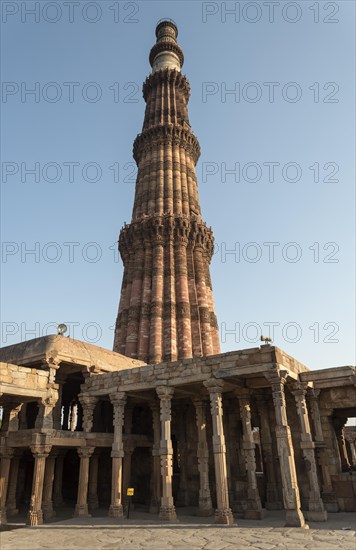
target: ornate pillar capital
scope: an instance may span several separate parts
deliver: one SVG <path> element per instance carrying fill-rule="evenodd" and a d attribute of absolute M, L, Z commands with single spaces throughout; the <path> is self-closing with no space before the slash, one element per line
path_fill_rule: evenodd
<path fill-rule="evenodd" d="M 117 405 L 121 405 L 125 406 L 127 401 L 127 394 L 124 392 L 115 392 L 117 393 L 113 393 L 109 394 L 110 401 L 114 406 Z"/>
<path fill-rule="evenodd" d="M 156 388 L 156 392 L 160 400 L 171 400 L 173 396 L 174 392 L 174 388 L 169 386 L 159 386 L 157 387 Z"/>
<path fill-rule="evenodd" d="M 77 450 L 77 452 L 80 458 L 90 458 L 93 454 L 95 450 L 95 447 L 79 447 Z"/>
<path fill-rule="evenodd" d="M 210 394 L 220 393 L 223 391 L 224 385 L 224 381 L 219 379 L 211 378 L 203 382 L 203 384 Z"/>

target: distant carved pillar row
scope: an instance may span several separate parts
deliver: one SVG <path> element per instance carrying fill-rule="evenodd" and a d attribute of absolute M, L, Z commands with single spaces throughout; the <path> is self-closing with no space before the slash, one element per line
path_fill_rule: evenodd
<path fill-rule="evenodd" d="M 9 481 L 8 486 L 7 502 L 6 504 L 7 512 L 7 516 L 12 516 L 17 515 L 19 511 L 17 507 L 16 495 L 17 489 L 18 479 L 18 475 L 20 460 L 20 455 L 15 455 L 12 459 L 11 464 Z"/>
<path fill-rule="evenodd" d="M 127 490 L 131 485 L 132 460 L 132 456 L 136 446 L 134 442 L 128 441 L 124 446 L 123 469 L 123 499 L 125 500 L 127 494 Z"/>
<path fill-rule="evenodd" d="M 325 509 L 321 498 L 315 458 L 315 445 L 312 438 L 307 405 L 306 401 L 307 385 L 300 382 L 294 382 L 291 387 L 291 391 L 295 398 L 301 429 L 301 449 L 307 474 L 309 485 L 308 506 L 307 519 L 311 521 L 327 521 L 327 513 Z"/>
<path fill-rule="evenodd" d="M 152 252 L 152 248 L 149 239 L 145 239 L 145 253 L 143 277 L 142 296 L 142 302 L 140 316 L 139 338 L 138 347 L 138 359 L 148 362 L 149 356 L 149 342 L 150 320 L 151 287 Z"/>
<path fill-rule="evenodd" d="M 306 527 L 305 520 L 301 510 L 300 496 L 295 465 L 293 445 L 290 428 L 288 424 L 284 388 L 286 381 L 287 371 L 278 371 L 275 373 L 266 373 L 265 376 L 272 386 L 272 391 L 275 413 L 277 447 L 282 481 L 283 501 L 286 514 L 286 526 L 295 527 Z"/>
<path fill-rule="evenodd" d="M 242 447 L 245 459 L 245 465 L 248 482 L 247 491 L 247 507 L 244 513 L 245 519 L 262 519 L 264 515 L 259 494 L 257 483 L 255 452 L 255 444 L 253 434 L 251 419 L 250 390 L 241 388 L 235 392 L 238 399 L 243 432 L 243 438 Z"/>
<path fill-rule="evenodd" d="M 40 525 L 43 523 L 42 500 L 45 469 L 46 460 L 51 450 L 51 445 L 38 445 L 31 447 L 31 448 L 35 461 L 34 466 L 32 488 L 31 495 L 30 508 L 27 517 L 27 525 L 33 526 L 36 525 Z"/>
<path fill-rule="evenodd" d="M 149 513 L 159 513 L 161 494 L 161 482 L 160 459 L 160 407 L 158 402 L 152 401 L 150 404 L 152 415 L 153 439 L 152 458 L 153 463 L 152 468 L 152 490 Z"/>
<path fill-rule="evenodd" d="M 200 480 L 199 489 L 199 503 L 198 516 L 211 516 L 213 513 L 209 481 L 209 454 L 206 431 L 207 428 L 206 423 L 206 402 L 201 400 L 198 398 L 194 398 L 193 401 L 196 414 L 197 436 L 197 452 L 199 476 Z"/>
<path fill-rule="evenodd" d="M 64 455 L 65 451 L 59 451 L 56 457 L 55 466 L 54 484 L 53 491 L 53 501 L 55 508 L 63 505 L 62 487 L 63 475 Z"/>
<path fill-rule="evenodd" d="M 98 496 L 98 480 L 99 458 L 99 452 L 95 452 L 91 458 L 90 463 L 89 476 L 88 499 L 88 505 L 90 510 L 94 510 L 98 509 L 99 505 Z"/>
<path fill-rule="evenodd" d="M 46 462 L 43 489 L 43 500 L 42 504 L 43 516 L 45 520 L 50 519 L 56 515 L 53 509 L 53 499 L 52 501 L 53 493 L 55 464 L 56 460 L 56 454 L 48 456 Z"/>
<path fill-rule="evenodd" d="M 154 241 L 153 258 L 152 289 L 151 315 L 150 332 L 150 362 L 155 363 L 159 363 L 162 361 L 163 345 L 162 339 L 163 321 L 162 315 L 163 311 L 163 300 L 164 278 L 163 266 L 164 256 L 163 238 L 157 235 Z"/>
<path fill-rule="evenodd" d="M 312 422 L 315 435 L 315 450 L 319 466 L 320 466 L 322 482 L 322 497 L 324 504 L 326 510 L 330 512 L 337 512 L 339 508 L 334 490 L 332 485 L 329 456 L 330 450 L 328 450 L 325 442 L 322 427 L 319 405 L 319 401 L 320 391 L 310 387 L 307 394 L 308 400 L 310 406 Z"/>
<path fill-rule="evenodd" d="M 77 449 L 78 454 L 80 458 L 79 479 L 78 486 L 77 501 L 75 509 L 75 516 L 84 517 L 90 517 L 90 514 L 88 512 L 88 488 L 89 476 L 90 458 L 94 452 L 95 448 L 82 447 Z"/>
<path fill-rule="evenodd" d="M 273 451 L 271 431 L 269 421 L 269 414 L 267 400 L 262 396 L 257 396 L 257 405 L 260 421 L 260 432 L 262 451 L 262 455 L 265 465 L 266 487 L 266 502 L 265 507 L 269 510 L 279 510 L 283 508 L 282 504 L 280 501 L 275 470 L 275 463 Z"/>
<path fill-rule="evenodd" d="M 160 447 L 162 487 L 161 503 L 159 515 L 159 519 L 168 521 L 172 520 L 176 520 L 176 513 L 173 498 L 172 488 L 173 468 L 173 450 L 171 436 L 171 400 L 174 392 L 173 388 L 166 386 L 160 386 L 156 388 L 160 403 L 161 436 Z"/>
<path fill-rule="evenodd" d="M 231 509 L 229 503 L 227 478 L 226 455 L 226 450 L 223 423 L 222 394 L 223 382 L 215 379 L 211 379 L 204 382 L 204 385 L 207 389 L 209 393 L 211 410 L 213 433 L 213 446 L 215 470 L 216 493 L 217 499 L 217 509 L 215 513 L 215 523 L 222 524 L 231 525 L 234 521 Z"/>
<path fill-rule="evenodd" d="M 178 451 L 180 459 L 180 464 L 179 489 L 177 497 L 177 506 L 189 506 L 188 479 L 188 466 L 187 462 L 188 458 L 187 449 L 186 424 L 187 420 L 187 412 L 185 407 L 177 409 L 177 415 L 174 423 L 178 426 Z"/>
<path fill-rule="evenodd" d="M 210 327 L 210 314 L 207 301 L 205 280 L 205 276 L 203 252 L 203 248 L 197 243 L 193 252 L 195 275 L 199 313 L 200 325 L 202 341 L 203 353 L 204 356 L 213 354 L 212 341 Z"/>
<path fill-rule="evenodd" d="M 123 392 L 118 392 L 109 396 L 113 405 L 114 413 L 114 438 L 111 455 L 112 459 L 112 475 L 111 498 L 111 504 L 109 510 L 109 516 L 112 517 L 119 518 L 123 517 L 122 496 L 122 463 L 124 455 L 123 438 L 123 429 L 125 406 L 127 398 L 126 394 Z"/>
<path fill-rule="evenodd" d="M 6 502 L 8 488 L 8 484 L 11 461 L 13 454 L 13 449 L 5 449 L 1 450 L 0 461 L 0 525 L 7 525 Z"/>

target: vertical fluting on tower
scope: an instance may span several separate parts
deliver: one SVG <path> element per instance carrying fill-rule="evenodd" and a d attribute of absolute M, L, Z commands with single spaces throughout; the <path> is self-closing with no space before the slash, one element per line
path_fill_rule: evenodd
<path fill-rule="evenodd" d="M 138 169 L 133 210 L 131 223 L 124 226 L 120 234 L 119 249 L 124 265 L 124 272 L 119 309 L 115 330 L 114 351 L 152 363 L 220 353 L 218 328 L 213 298 L 209 266 L 212 258 L 214 241 L 211 229 L 202 221 L 195 168 L 200 155 L 200 144 L 191 129 L 188 116 L 188 104 L 190 92 L 189 82 L 181 72 L 184 59 L 183 53 L 177 42 L 178 29 L 172 20 L 164 20 L 158 23 L 156 30 L 157 40 L 150 53 L 151 73 L 143 85 L 143 96 L 146 102 L 146 107 L 142 131 L 135 139 L 133 153 Z"/>

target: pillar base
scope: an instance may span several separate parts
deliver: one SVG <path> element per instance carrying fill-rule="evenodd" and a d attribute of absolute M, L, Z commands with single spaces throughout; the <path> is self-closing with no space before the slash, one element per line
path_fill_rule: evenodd
<path fill-rule="evenodd" d="M 165 521 L 176 521 L 177 519 L 176 511 L 174 506 L 170 506 L 166 507 L 167 506 L 161 506 L 160 508 L 159 515 L 159 519 Z"/>
<path fill-rule="evenodd" d="M 158 500 L 154 498 L 152 498 L 150 504 L 149 509 L 149 513 L 152 514 L 158 514 L 159 512 L 160 506 Z"/>
<path fill-rule="evenodd" d="M 268 510 L 283 510 L 283 506 L 282 502 L 276 501 L 272 502 L 266 502 L 265 504 L 265 508 Z"/>
<path fill-rule="evenodd" d="M 301 510 L 286 510 L 286 521 L 285 526 L 288 527 L 298 527 L 302 528 L 309 529 L 309 527 L 305 522 L 305 520 Z"/>
<path fill-rule="evenodd" d="M 52 505 L 47 505 L 43 504 L 43 516 L 44 520 L 48 520 L 51 519 L 56 516 L 56 514 L 54 510 Z"/>
<path fill-rule="evenodd" d="M 88 512 L 88 506 L 87 504 L 85 505 L 76 505 L 74 515 L 74 517 L 91 517 L 91 516 Z"/>
<path fill-rule="evenodd" d="M 306 511 L 304 512 L 305 518 L 309 521 L 317 521 L 315 522 L 327 521 L 327 511 L 325 510 L 321 511 Z"/>
<path fill-rule="evenodd" d="M 244 519 L 251 519 L 260 520 L 264 518 L 265 516 L 265 511 L 264 509 L 254 510 L 249 509 L 244 511 Z"/>
<path fill-rule="evenodd" d="M 99 504 L 98 499 L 97 497 L 89 497 L 88 501 L 88 505 L 90 510 L 97 510 L 99 508 Z"/>
<path fill-rule="evenodd" d="M 38 510 L 32 511 L 30 510 L 28 513 L 26 523 L 29 526 L 43 525 L 43 515 L 42 510 Z"/>
<path fill-rule="evenodd" d="M 217 509 L 215 512 L 215 523 L 217 524 L 232 525 L 234 522 L 234 518 L 232 512 L 230 508 L 225 508 L 227 509 Z"/>
<path fill-rule="evenodd" d="M 325 510 L 329 512 L 339 512 L 339 506 L 334 492 L 328 492 L 330 493 L 323 492 L 322 494 L 322 498 Z"/>
<path fill-rule="evenodd" d="M 121 505 L 110 505 L 108 513 L 108 516 L 114 518 L 123 518 L 123 506 Z"/>
<path fill-rule="evenodd" d="M 7 519 L 6 510 L 0 510 L 0 525 L 6 525 L 7 523 Z"/>
<path fill-rule="evenodd" d="M 214 515 L 214 511 L 213 508 L 198 508 L 196 512 L 196 516 L 203 517 L 209 517 Z"/>
<path fill-rule="evenodd" d="M 19 514 L 19 510 L 16 508 L 7 508 L 7 515 L 10 516 L 14 516 Z"/>

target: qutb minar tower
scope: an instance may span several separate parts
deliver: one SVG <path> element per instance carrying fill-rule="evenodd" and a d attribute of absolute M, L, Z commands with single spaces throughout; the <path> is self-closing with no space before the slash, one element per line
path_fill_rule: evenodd
<path fill-rule="evenodd" d="M 183 53 L 177 42 L 178 28 L 172 20 L 161 20 L 156 27 L 157 40 L 150 53 L 151 73 L 143 84 L 143 96 L 147 104 L 142 132 L 134 142 L 133 153 L 138 169 L 134 204 L 131 223 L 122 229 L 119 240 L 119 249 L 124 265 L 124 274 L 115 332 L 114 351 L 130 357 L 153 363 L 216 354 L 220 351 L 218 328 L 213 298 L 209 267 L 213 251 L 213 233 L 202 220 L 195 168 L 200 155 L 199 143 L 190 126 L 187 107 L 191 88 L 187 79 L 181 72 L 184 59 Z"/>

